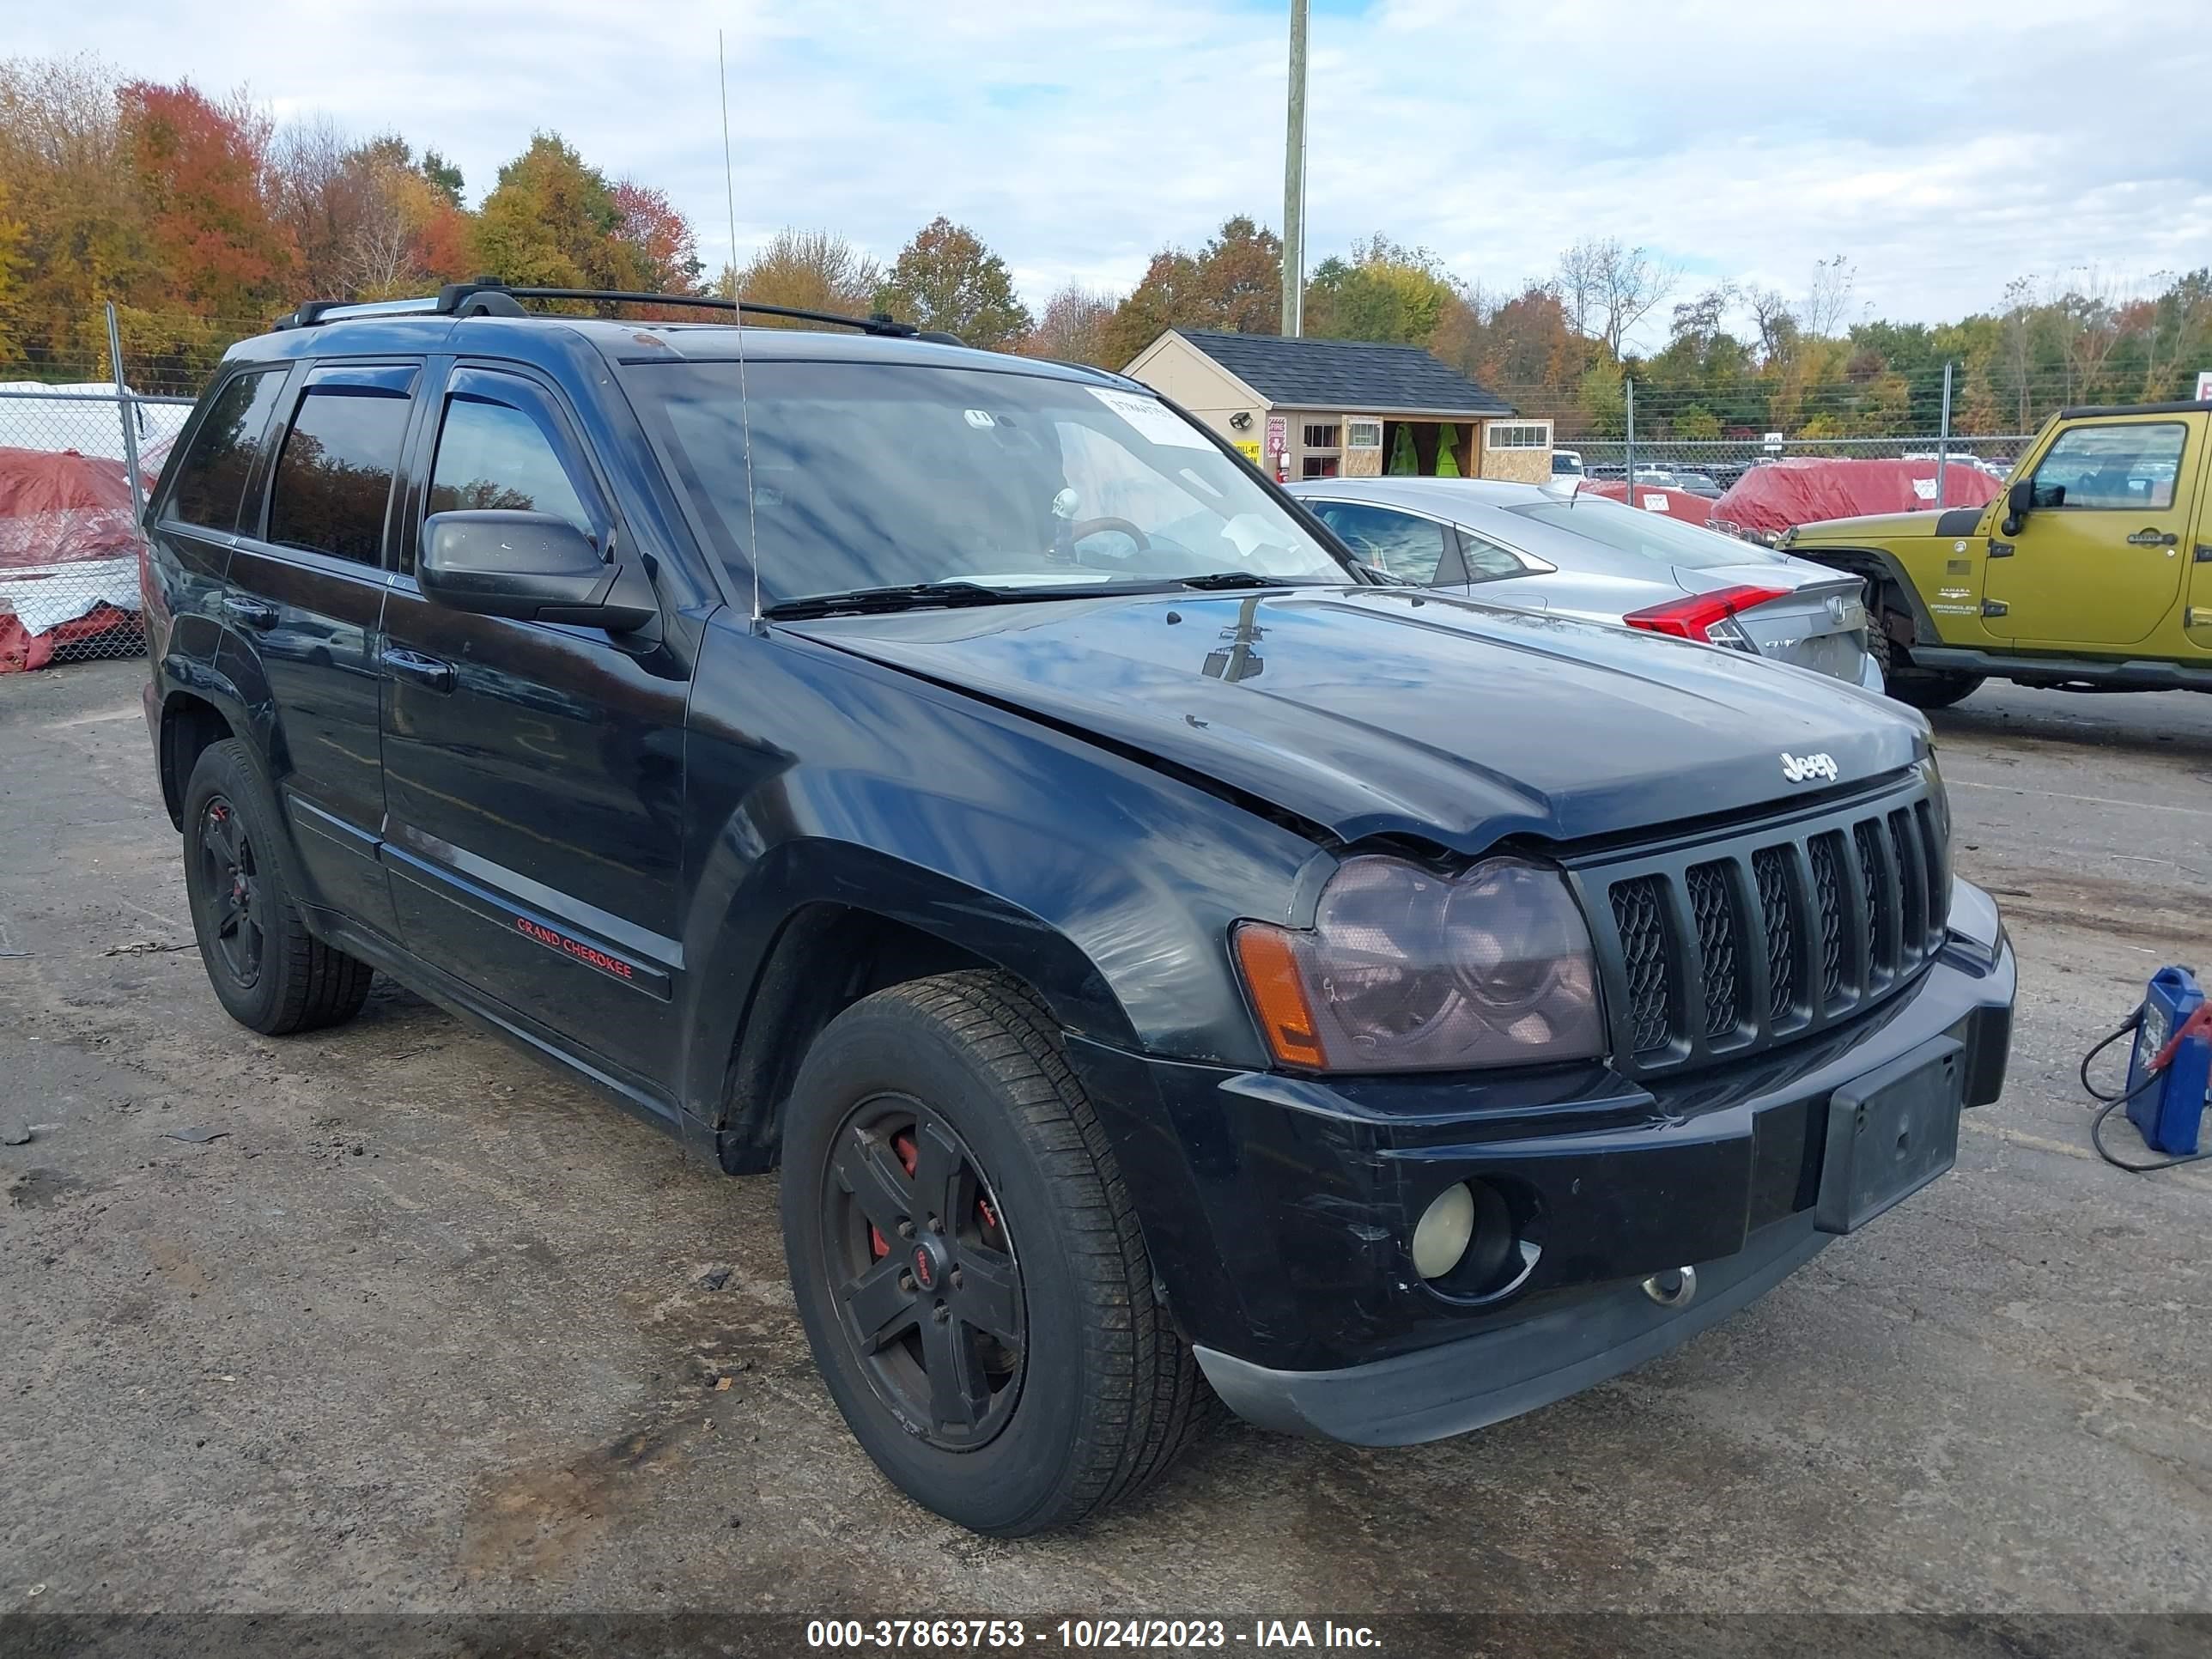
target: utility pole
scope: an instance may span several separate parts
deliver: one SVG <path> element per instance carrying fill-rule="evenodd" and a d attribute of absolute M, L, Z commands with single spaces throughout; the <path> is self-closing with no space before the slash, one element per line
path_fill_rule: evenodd
<path fill-rule="evenodd" d="M 1940 510 L 1947 505 L 1945 489 L 1951 422 L 1953 363 L 1948 360 L 1944 363 L 1936 477 L 1936 503 Z"/>
<path fill-rule="evenodd" d="M 1284 222 L 1282 257 L 1283 277 L 1280 333 L 1288 338 L 1302 335 L 1304 216 L 1304 166 L 1306 139 L 1306 76 L 1308 25 L 1308 0 L 1291 0 L 1288 107 L 1285 149 Z"/>
<path fill-rule="evenodd" d="M 1624 379 L 1626 423 L 1625 463 L 1626 501 L 1630 507 L 1637 505 L 1634 477 L 1635 472 L 1635 430 L 1634 385 L 1632 378 Z"/>

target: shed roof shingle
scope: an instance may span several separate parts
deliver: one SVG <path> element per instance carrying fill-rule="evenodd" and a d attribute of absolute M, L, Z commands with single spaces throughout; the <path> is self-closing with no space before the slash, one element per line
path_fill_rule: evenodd
<path fill-rule="evenodd" d="M 1322 410 L 1443 411 L 1488 416 L 1513 416 L 1515 409 L 1481 385 L 1449 367 L 1420 346 L 1297 337 L 1184 328 L 1175 331 L 1273 404 Z"/>

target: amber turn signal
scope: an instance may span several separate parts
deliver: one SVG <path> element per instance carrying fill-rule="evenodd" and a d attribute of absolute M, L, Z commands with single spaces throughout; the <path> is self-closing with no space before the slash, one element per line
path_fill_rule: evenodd
<path fill-rule="evenodd" d="M 1240 923 L 1234 934 L 1234 946 L 1244 981 L 1273 1056 L 1285 1064 L 1315 1068 L 1324 1068 L 1326 1061 L 1314 1015 L 1303 983 L 1291 939 L 1286 931 L 1261 922 Z"/>

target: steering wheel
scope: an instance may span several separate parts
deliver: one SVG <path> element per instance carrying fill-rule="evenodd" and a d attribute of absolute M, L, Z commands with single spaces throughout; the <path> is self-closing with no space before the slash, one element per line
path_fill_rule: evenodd
<path fill-rule="evenodd" d="M 1109 516 L 1074 521 L 1068 526 L 1071 542 L 1079 542 L 1091 536 L 1108 531 L 1117 531 L 1130 537 L 1139 552 L 1149 552 L 1152 545 L 1145 532 L 1135 524 L 1123 518 Z"/>

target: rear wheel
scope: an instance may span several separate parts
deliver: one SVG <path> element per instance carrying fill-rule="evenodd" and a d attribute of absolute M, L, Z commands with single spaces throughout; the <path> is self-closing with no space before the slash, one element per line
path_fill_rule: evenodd
<path fill-rule="evenodd" d="M 925 1507 L 981 1533 L 1020 1536 L 1068 1525 L 1150 1481 L 1200 1427 L 1205 1385 L 1159 1302 L 1127 1187 L 1046 1012 L 1026 988 L 1000 974 L 963 971 L 896 986 L 860 1000 L 834 1020 L 810 1050 L 793 1091 L 781 1165 L 783 1227 L 798 1307 L 823 1379 L 857 1439 L 890 1479 Z"/>
<path fill-rule="evenodd" d="M 341 1023 L 359 1012 L 374 979 L 371 968 L 308 933 L 283 866 L 276 803 L 242 743 L 234 738 L 212 744 L 201 754 L 188 782 L 184 805 L 185 883 L 199 953 L 217 999 L 234 1018 L 261 1034 L 279 1035 Z"/>

